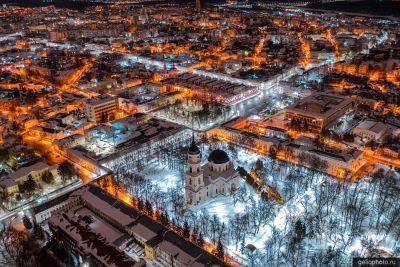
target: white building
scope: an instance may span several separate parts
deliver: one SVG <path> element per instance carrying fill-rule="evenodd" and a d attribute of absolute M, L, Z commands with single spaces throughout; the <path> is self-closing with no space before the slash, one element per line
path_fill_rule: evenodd
<path fill-rule="evenodd" d="M 60 150 L 64 150 L 78 146 L 83 146 L 86 144 L 86 140 L 84 136 L 79 134 L 76 134 L 69 136 L 55 142 L 54 142 Z"/>
<path fill-rule="evenodd" d="M 107 120 L 115 116 L 118 111 L 118 99 L 113 97 L 109 95 L 100 95 L 100 96 L 87 100 L 85 104 L 85 112 L 88 119 L 92 121 L 99 122 L 103 119 L 103 118 Z"/>
<path fill-rule="evenodd" d="M 22 184 L 29 179 L 29 175 L 37 183 L 39 183 L 42 177 L 45 172 L 49 172 L 56 178 L 58 175 L 58 165 L 49 165 L 43 162 L 39 162 L 34 164 L 27 167 L 23 167 L 12 173 L 1 180 L 0 181 L 0 190 L 6 191 L 8 194 L 19 193 L 19 185 Z"/>
<path fill-rule="evenodd" d="M 373 140 L 377 141 L 381 139 L 387 132 L 388 134 L 389 126 L 381 122 L 378 122 L 370 120 L 367 120 L 362 122 L 353 129 L 353 133 L 357 136 L 361 137 L 363 140 L 368 141 Z"/>
<path fill-rule="evenodd" d="M 284 146 L 287 152 L 285 160 L 311 167 L 310 161 L 312 161 L 314 156 L 327 165 L 320 170 L 328 174 L 342 179 L 351 177 L 357 173 L 360 169 L 366 163 L 363 159 L 363 151 L 354 149 L 341 151 L 337 151 L 327 148 L 317 148 L 305 137 L 301 137 L 293 143 L 286 143 Z M 303 162 L 297 161 L 301 158 L 303 158 Z"/>
<path fill-rule="evenodd" d="M 189 205 L 193 205 L 204 202 L 210 198 L 220 195 L 226 195 L 238 188 L 239 182 L 238 174 L 228 156 L 224 151 L 217 149 L 211 152 L 208 158 L 208 163 L 202 166 L 201 165 L 201 153 L 193 140 L 188 152 L 188 159 L 189 169 L 186 176 L 185 183 L 185 191 L 186 203 Z"/>

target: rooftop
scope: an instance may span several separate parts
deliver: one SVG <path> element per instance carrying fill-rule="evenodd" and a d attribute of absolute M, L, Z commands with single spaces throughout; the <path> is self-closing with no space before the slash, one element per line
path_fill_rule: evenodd
<path fill-rule="evenodd" d="M 345 97 L 322 93 L 317 93 L 300 100 L 294 104 L 289 106 L 285 108 L 285 111 L 291 111 L 297 113 L 302 113 L 317 117 L 324 119 L 328 118 L 335 113 L 346 107 L 352 103 L 351 99 Z"/>
<path fill-rule="evenodd" d="M 368 130 L 377 134 L 381 133 L 387 130 L 387 126 L 383 123 L 370 120 L 364 120 L 366 121 L 362 121 L 358 126 L 357 124 L 356 128 L 366 130 Z"/>
<path fill-rule="evenodd" d="M 228 266 L 224 262 L 157 222 L 137 210 L 133 207 L 126 204 L 100 188 L 93 185 L 89 184 L 73 192 L 68 197 L 77 196 L 81 198 L 85 206 L 78 206 L 71 209 L 66 213 L 61 215 L 51 216 L 50 223 L 54 226 L 58 226 L 75 240 L 87 252 L 109 265 L 105 266 L 141 266 L 136 264 L 131 260 L 127 260 L 124 253 L 117 248 L 114 244 L 118 244 L 120 240 L 126 238 L 124 234 L 99 217 L 92 209 L 96 209 L 118 223 L 130 229 L 134 234 L 143 237 L 147 244 L 152 247 L 158 246 L 163 252 L 174 257 L 180 262 L 191 266 Z M 83 219 L 84 215 L 93 218 L 89 220 Z M 44 206 L 38 210 L 43 210 Z M 95 238 L 96 242 L 92 242 Z"/>
<path fill-rule="evenodd" d="M 92 98 L 88 99 L 86 102 L 87 106 L 88 105 L 94 106 L 103 104 L 115 100 L 115 98 L 109 95 L 105 94 Z"/>
<path fill-rule="evenodd" d="M 215 164 L 221 164 L 229 162 L 229 157 L 227 154 L 227 153 L 222 150 L 218 149 L 216 149 L 211 152 L 208 158 L 208 161 L 212 162 Z"/>
<path fill-rule="evenodd" d="M 124 252 L 120 250 L 105 237 L 103 235 L 105 231 L 97 232 L 91 228 L 89 224 L 88 224 L 78 216 L 74 215 L 75 210 L 71 210 L 65 213 L 53 216 L 49 220 L 49 224 L 60 230 L 65 234 L 71 237 L 75 241 L 77 246 L 87 254 L 95 258 L 105 266 L 112 267 L 120 267 L 145 266 L 140 262 L 136 262 L 125 254 Z"/>
<path fill-rule="evenodd" d="M 56 165 L 49 165 L 43 162 L 38 162 L 34 164 L 26 167 L 23 167 L 14 172 L 9 175 L 4 179 L 0 181 L 0 186 L 2 186 L 9 187 L 14 185 L 17 183 L 17 179 L 28 175 L 33 173 L 34 172 L 42 171 L 44 169 L 48 168 L 48 170 L 52 170 L 58 168 Z"/>

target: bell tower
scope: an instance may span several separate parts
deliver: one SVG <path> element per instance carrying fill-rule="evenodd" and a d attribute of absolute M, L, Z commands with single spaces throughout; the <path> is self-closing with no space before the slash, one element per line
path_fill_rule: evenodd
<path fill-rule="evenodd" d="M 200 200 L 199 191 L 204 185 L 203 177 L 203 173 L 201 169 L 201 153 L 195 142 L 193 137 L 191 145 L 188 151 L 188 169 L 185 180 L 185 193 L 186 203 L 189 205 L 196 204 Z"/>
<path fill-rule="evenodd" d="M 199 149 L 195 143 L 193 139 L 192 142 L 188 152 L 188 159 L 189 169 L 189 173 L 195 174 L 200 172 L 201 154 Z"/>

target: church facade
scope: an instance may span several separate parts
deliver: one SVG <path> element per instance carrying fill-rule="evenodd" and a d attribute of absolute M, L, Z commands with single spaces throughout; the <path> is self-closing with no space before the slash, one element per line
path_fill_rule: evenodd
<path fill-rule="evenodd" d="M 238 188 L 239 184 L 239 175 L 229 157 L 224 151 L 218 149 L 211 152 L 208 158 L 208 162 L 201 167 L 201 158 L 202 156 L 199 149 L 193 141 L 188 152 L 188 169 L 185 180 L 185 199 L 188 206 L 194 205 L 205 202 L 205 201 L 218 195 L 227 195 Z"/>

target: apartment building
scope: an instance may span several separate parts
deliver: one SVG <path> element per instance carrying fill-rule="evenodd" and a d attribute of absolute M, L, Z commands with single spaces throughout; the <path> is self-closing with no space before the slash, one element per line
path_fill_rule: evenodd
<path fill-rule="evenodd" d="M 100 122 L 107 121 L 111 119 L 115 118 L 117 112 L 119 108 L 118 103 L 118 99 L 109 95 L 105 94 L 106 95 L 100 95 L 87 100 L 85 103 L 85 111 L 87 118 L 91 121 Z"/>

